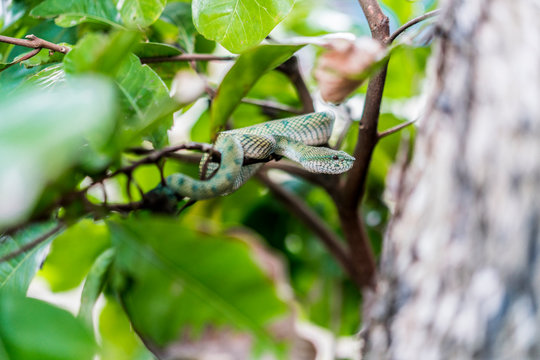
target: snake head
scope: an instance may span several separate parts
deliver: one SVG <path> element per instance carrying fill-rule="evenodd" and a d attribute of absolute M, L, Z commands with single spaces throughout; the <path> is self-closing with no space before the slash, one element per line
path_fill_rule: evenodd
<path fill-rule="evenodd" d="M 343 151 L 338 151 L 325 148 L 314 148 L 319 150 L 305 157 L 302 162 L 303 167 L 310 172 L 330 174 L 339 174 L 348 171 L 352 166 L 355 160 L 356 159 Z"/>

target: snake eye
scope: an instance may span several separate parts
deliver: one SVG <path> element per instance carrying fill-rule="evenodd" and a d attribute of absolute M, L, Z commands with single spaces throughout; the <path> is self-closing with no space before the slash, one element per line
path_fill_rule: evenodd
<path fill-rule="evenodd" d="M 333 160 L 338 160 L 339 159 L 338 155 L 333 155 L 332 159 L 333 157 Z"/>

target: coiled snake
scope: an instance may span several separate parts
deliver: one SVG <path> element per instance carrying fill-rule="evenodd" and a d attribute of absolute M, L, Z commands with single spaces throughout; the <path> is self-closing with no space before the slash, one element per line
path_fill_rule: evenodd
<path fill-rule="evenodd" d="M 298 163 L 307 170 L 314 173 L 337 174 L 342 173 L 350 169 L 355 159 L 345 152 L 316 146 L 326 144 L 331 134 L 334 122 L 334 115 L 330 112 L 320 112 L 272 121 L 247 127 L 220 132 L 214 146 L 221 154 L 221 165 L 210 161 L 206 174 L 210 174 L 219 166 L 218 170 L 210 180 L 196 180 L 184 174 L 175 174 L 168 176 L 165 180 L 165 185 L 160 185 L 152 191 L 153 195 L 160 195 L 186 197 L 196 200 L 206 199 L 233 192 L 246 182 L 263 164 L 259 163 L 242 166 L 244 158 L 261 159 L 267 158 L 272 154 L 286 157 Z M 201 172 L 208 155 L 202 158 L 200 168 Z"/>

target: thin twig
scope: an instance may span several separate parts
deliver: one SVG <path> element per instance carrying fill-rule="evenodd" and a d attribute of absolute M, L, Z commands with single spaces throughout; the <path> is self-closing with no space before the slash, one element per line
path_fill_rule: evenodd
<path fill-rule="evenodd" d="M 231 61 L 236 59 L 236 56 L 220 56 L 209 54 L 184 54 L 180 55 L 164 57 L 146 57 L 140 58 L 141 63 L 146 64 L 152 63 L 169 62 L 177 62 L 200 61 Z"/>
<path fill-rule="evenodd" d="M 379 140 L 387 136 L 395 133 L 412 124 L 417 121 L 416 120 L 416 119 L 398 125 L 392 128 L 386 130 L 382 132 L 378 133 L 378 138 Z"/>
<path fill-rule="evenodd" d="M 26 39 L 13 38 L 11 37 L 0 35 L 0 42 L 21 46 L 37 49 L 43 49 L 43 48 L 62 53 L 67 54 L 70 50 L 68 47 L 55 44 L 37 37 L 32 34 L 25 36 Z"/>
<path fill-rule="evenodd" d="M 278 103 L 264 100 L 248 98 L 245 98 L 240 101 L 243 103 L 255 105 L 267 110 L 283 112 L 286 112 L 294 114 L 300 114 L 304 113 L 304 110 L 292 107 Z"/>
<path fill-rule="evenodd" d="M 16 250 L 1 257 L 0 259 L 0 263 L 6 262 L 14 258 L 23 253 L 32 249 L 48 239 L 50 237 L 64 228 L 65 224 L 63 222 L 59 222 L 54 228 L 30 242 L 22 246 Z"/>
<path fill-rule="evenodd" d="M 302 109 L 302 113 L 309 113 L 314 112 L 313 100 L 308 88 L 307 87 L 301 74 L 297 58 L 296 56 L 293 56 L 284 63 L 277 68 L 277 70 L 285 74 L 290 80 L 296 90 L 303 107 Z"/>
<path fill-rule="evenodd" d="M 21 57 L 10 63 L 3 68 L 0 72 L 5 70 L 16 64 L 29 59 L 38 54 L 41 50 L 42 49 L 34 49 L 32 50 Z"/>
<path fill-rule="evenodd" d="M 440 11 L 441 10 L 437 9 L 426 13 L 425 14 L 411 20 L 406 23 L 393 32 L 388 38 L 386 42 L 388 43 L 386 44 L 391 44 L 398 36 L 410 27 L 422 21 L 435 16 L 439 15 Z"/>

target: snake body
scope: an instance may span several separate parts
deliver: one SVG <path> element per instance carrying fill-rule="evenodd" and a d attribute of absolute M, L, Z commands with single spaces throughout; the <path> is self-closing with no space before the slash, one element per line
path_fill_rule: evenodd
<path fill-rule="evenodd" d="M 221 163 L 209 163 L 206 176 L 219 167 L 213 178 L 206 180 L 196 180 L 183 174 L 175 174 L 168 176 L 165 180 L 165 185 L 159 186 L 152 191 L 168 195 L 183 196 L 196 200 L 206 199 L 233 192 L 246 182 L 263 164 L 261 163 L 242 166 L 244 158 L 263 159 L 273 154 L 286 157 L 298 163 L 307 170 L 315 173 L 338 174 L 349 170 L 355 159 L 343 151 L 315 146 L 326 144 L 333 128 L 334 116 L 332 112 L 318 112 L 294 117 L 271 121 L 247 127 L 220 132 L 214 146 L 221 154 Z M 205 155 L 201 161 L 201 172 L 208 155 Z"/>

